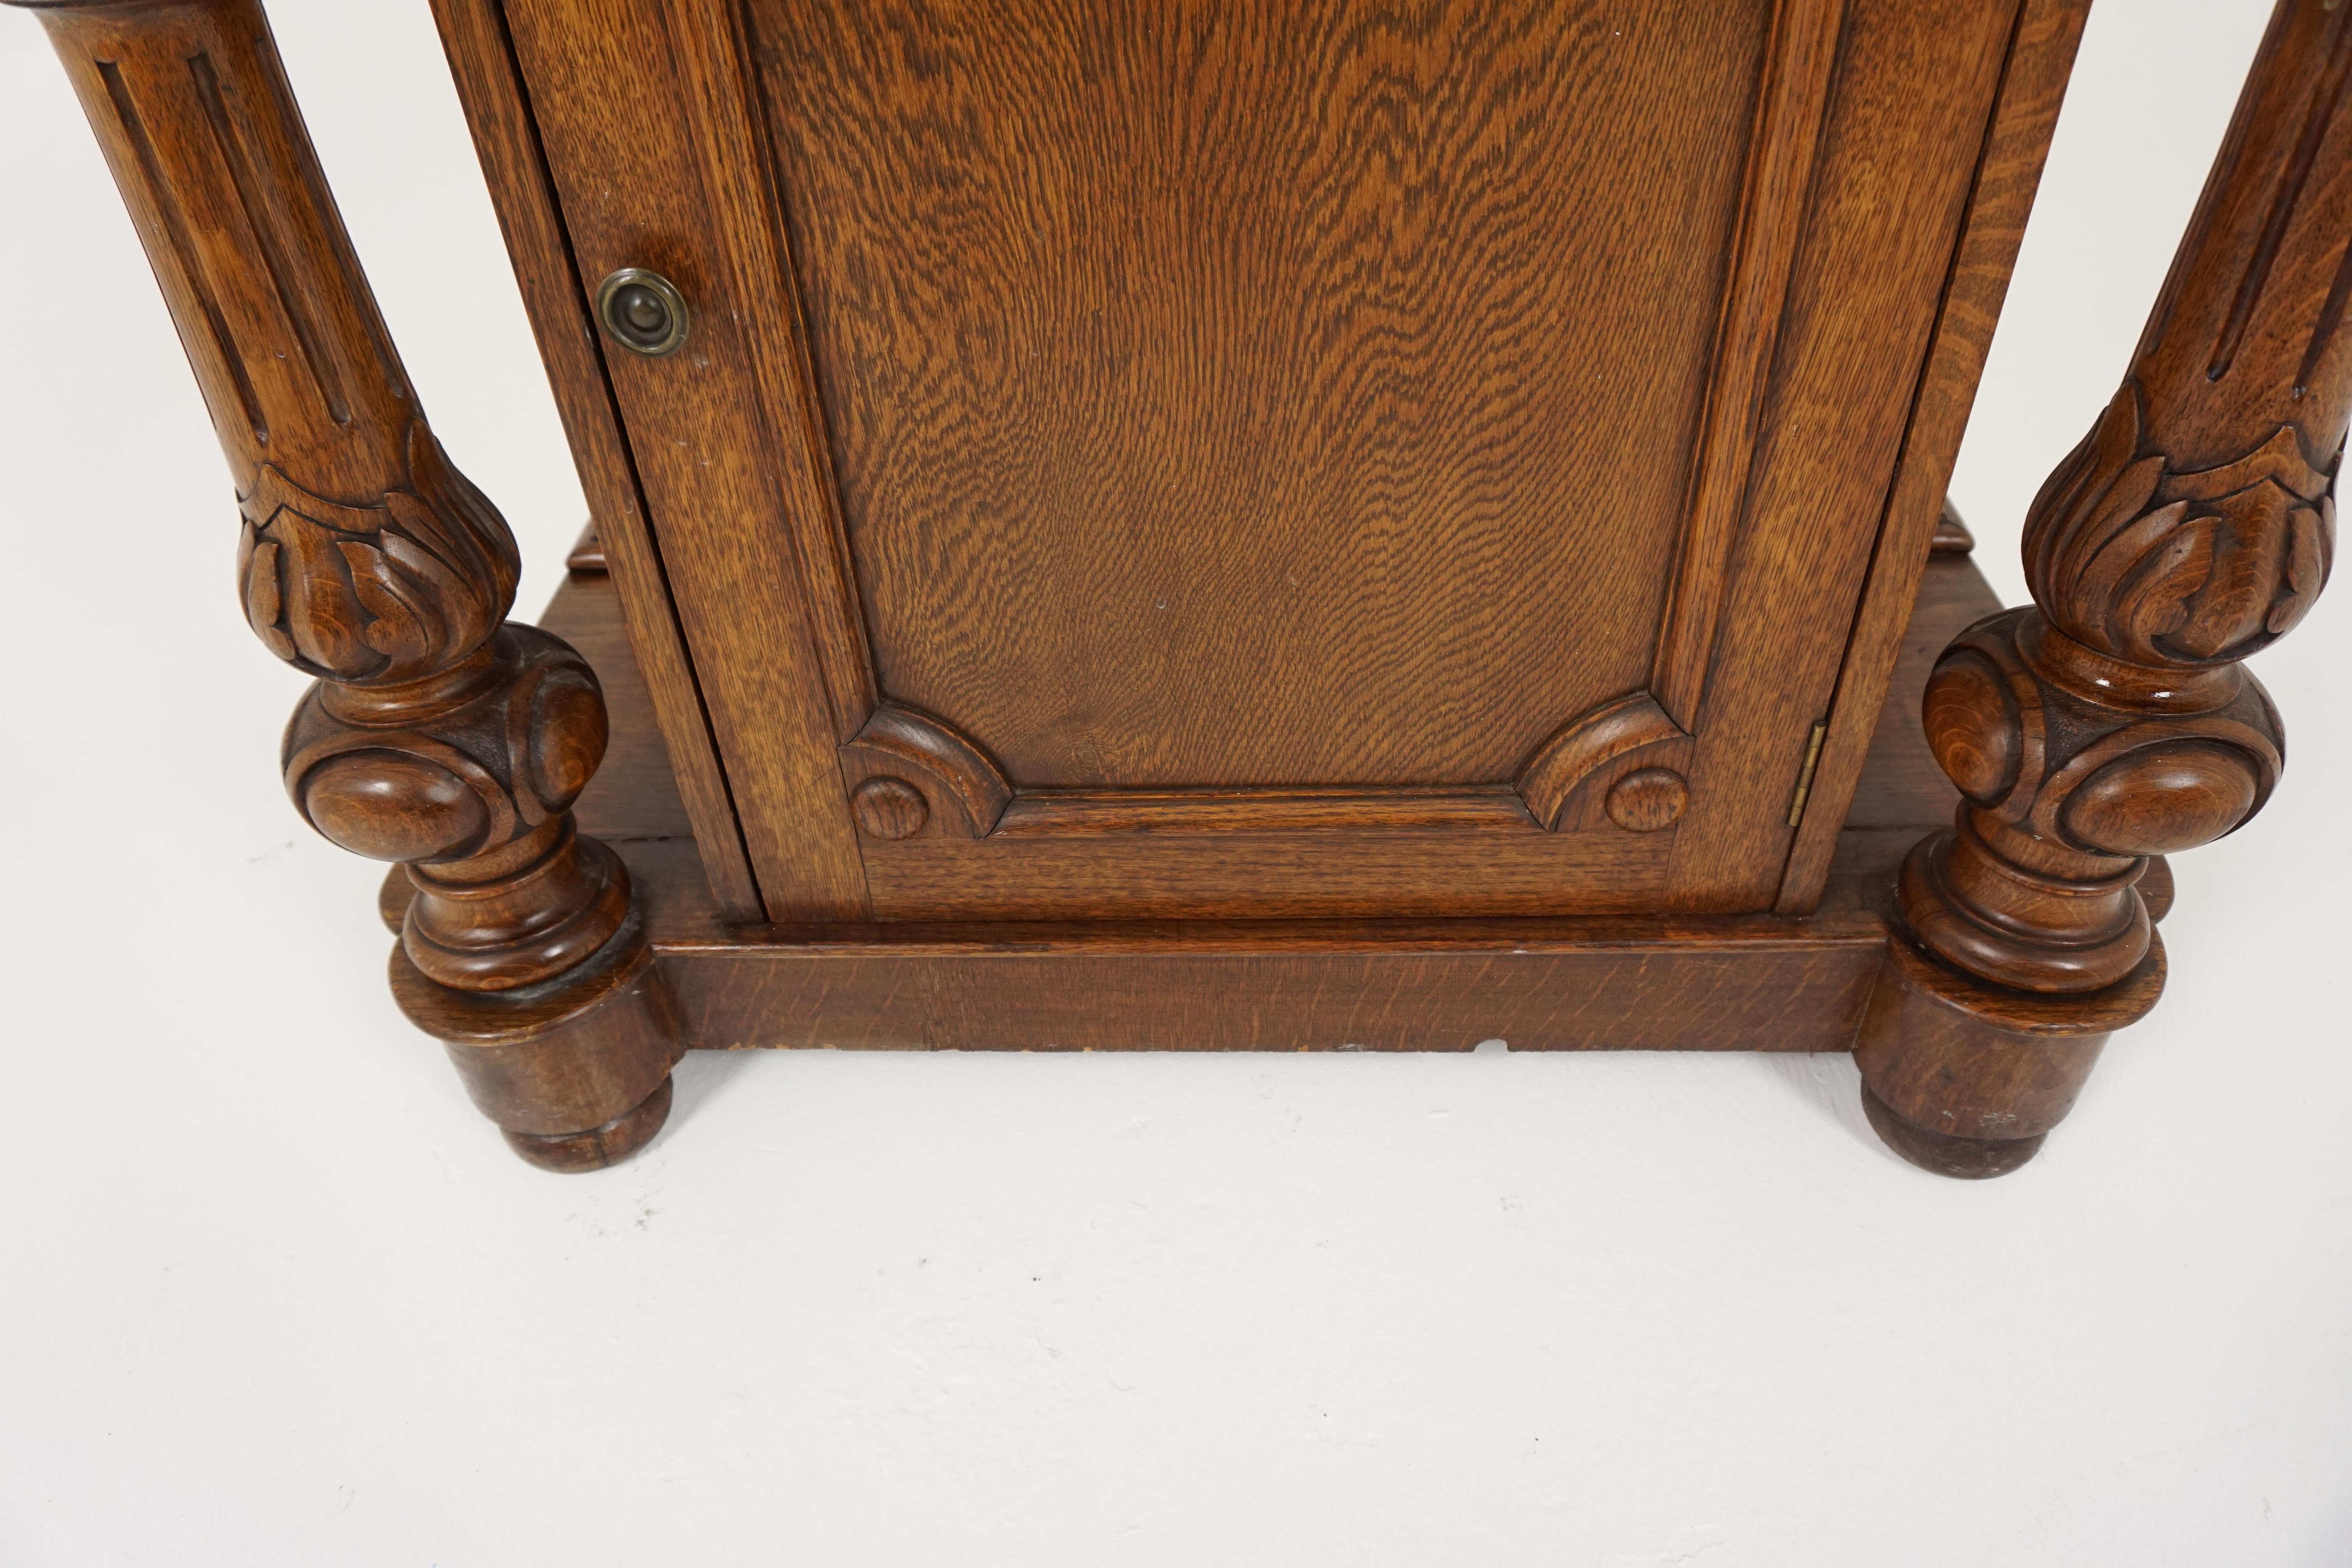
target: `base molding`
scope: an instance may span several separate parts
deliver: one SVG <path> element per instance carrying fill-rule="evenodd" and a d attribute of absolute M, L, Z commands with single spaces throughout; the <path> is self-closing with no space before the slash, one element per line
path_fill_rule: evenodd
<path fill-rule="evenodd" d="M 625 867 L 638 915 L 627 933 L 558 988 L 486 996 L 435 986 L 394 953 L 394 985 L 412 1020 L 446 1042 L 477 1102 L 527 1160 L 573 1172 L 617 1162 L 655 1135 L 667 1110 L 667 1069 L 685 1050 L 748 1048 L 1463 1051 L 1498 1037 L 1517 1050 L 1713 1049 L 1856 1053 L 1865 1065 L 1865 1108 L 1883 1138 L 1911 1161 L 1946 1174 L 1985 1177 L 2022 1165 L 2071 1100 L 2106 1033 L 2143 1013 L 2161 983 L 2161 964 L 2115 995 L 2053 1001 L 1990 994 L 1916 952 L 1891 905 L 1897 865 L 1922 834 L 1948 820 L 1958 797 L 1933 763 L 1918 718 L 1918 693 L 1935 648 L 1994 607 L 1990 593 L 1963 555 L 1931 563 L 1875 741 L 1818 906 L 1807 915 L 1572 915 L 1491 919 L 882 922 L 799 927 L 730 922 L 690 836 L 608 582 L 577 575 L 558 594 L 544 620 L 596 663 L 613 715 L 612 757 L 577 805 L 582 829 L 611 846 Z M 380 894 L 385 925 L 401 931 L 415 886 L 395 868 Z M 2160 910 L 2164 867 L 2152 860 L 2142 889 Z"/>
<path fill-rule="evenodd" d="M 1717 1049 L 1811 1052 L 1849 1050 L 1870 998 L 1887 929 L 1855 879 L 1811 917 L 1581 917 L 1375 921 L 1344 921 L 882 923 L 729 928 L 715 921 L 691 843 L 670 840 L 620 843 L 683 1048 L 1107 1050 L 1467 1050 L 1497 1037 L 1522 1050 Z M 409 1016 L 430 1034 L 460 1026 L 497 1038 L 513 1014 L 442 992 Z M 383 913 L 397 921 L 404 880 L 386 881 Z M 404 1005 L 421 980 L 394 963 Z"/>

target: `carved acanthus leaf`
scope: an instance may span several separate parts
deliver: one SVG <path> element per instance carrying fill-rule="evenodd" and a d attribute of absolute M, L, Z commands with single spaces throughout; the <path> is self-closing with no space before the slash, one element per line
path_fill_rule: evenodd
<path fill-rule="evenodd" d="M 2331 476 L 2311 466 L 2294 427 L 2282 425 L 2260 447 L 2229 463 L 2200 471 L 2170 472 L 2163 453 L 2143 453 L 2139 389 L 2126 382 L 2087 438 L 2063 462 L 2037 498 L 2026 525 L 2025 555 L 2032 591 L 2053 622 L 2075 640 L 2116 657 L 2154 667 L 2200 667 L 2241 660 L 2292 627 L 2309 608 L 2329 574 L 2336 536 Z"/>
<path fill-rule="evenodd" d="M 271 652 L 311 674 L 350 684 L 392 685 L 424 678 L 463 659 L 495 633 L 511 602 L 520 566 L 511 536 L 491 504 L 450 466 L 425 426 L 415 424 L 407 441 L 411 489 L 392 490 L 373 505 L 352 507 L 315 496 L 266 463 L 239 505 L 245 520 L 238 559 L 247 619 Z"/>

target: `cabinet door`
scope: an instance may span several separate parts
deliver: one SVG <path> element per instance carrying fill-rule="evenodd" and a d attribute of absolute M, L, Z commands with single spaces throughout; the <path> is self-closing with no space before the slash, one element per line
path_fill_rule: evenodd
<path fill-rule="evenodd" d="M 1402 6 L 1349 0 L 507 0 L 507 13 L 585 296 L 623 266 L 670 276 L 694 311 L 682 353 L 604 357 L 752 864 L 774 917 L 1313 916 L 1764 910 L 1779 886 L 1800 774 L 1827 712 L 1927 353 L 2015 15 L 1976 0 L 1435 0 Z"/>

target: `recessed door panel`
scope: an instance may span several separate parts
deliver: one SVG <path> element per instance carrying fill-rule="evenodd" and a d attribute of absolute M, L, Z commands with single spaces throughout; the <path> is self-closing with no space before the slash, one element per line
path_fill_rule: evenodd
<path fill-rule="evenodd" d="M 1024 788 L 1466 784 L 1501 782 L 1567 720 L 1645 683 L 1681 536 L 1771 13 L 1762 0 L 1581 6 L 1538 1 L 1374 7 L 1346 0 L 1226 5 L 1128 0 L 913 8 L 846 0 L 753 0 L 748 15 L 874 668 L 884 693 L 956 725 Z"/>
<path fill-rule="evenodd" d="M 663 271 L 694 312 L 688 346 L 658 361 L 603 350 L 764 900 L 775 919 L 836 918 L 847 864 L 875 917 L 1326 916 L 1768 909 L 1929 346 L 2012 26 L 2009 6 L 1908 0 L 1440 0 L 1407 6 L 1342 1 L 505 0 L 586 299 L 618 268 Z"/>

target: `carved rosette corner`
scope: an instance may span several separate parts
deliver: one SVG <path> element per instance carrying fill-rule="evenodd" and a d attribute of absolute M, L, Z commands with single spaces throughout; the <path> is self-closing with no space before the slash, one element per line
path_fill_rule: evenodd
<path fill-rule="evenodd" d="M 914 837 L 982 838 L 992 832 L 1014 795 L 1013 787 L 994 760 L 975 742 L 941 719 L 893 701 L 884 701 L 840 752 L 840 762 L 858 830 L 868 840 L 893 841 Z"/>
<path fill-rule="evenodd" d="M 1685 777 L 1694 739 L 1673 720 L 1652 693 L 1643 689 L 1607 701 L 1570 721 L 1531 753 L 1513 782 L 1531 817 L 1549 832 L 1575 832 L 1613 826 L 1639 833 L 1666 828 L 1681 816 L 1690 795 Z"/>

